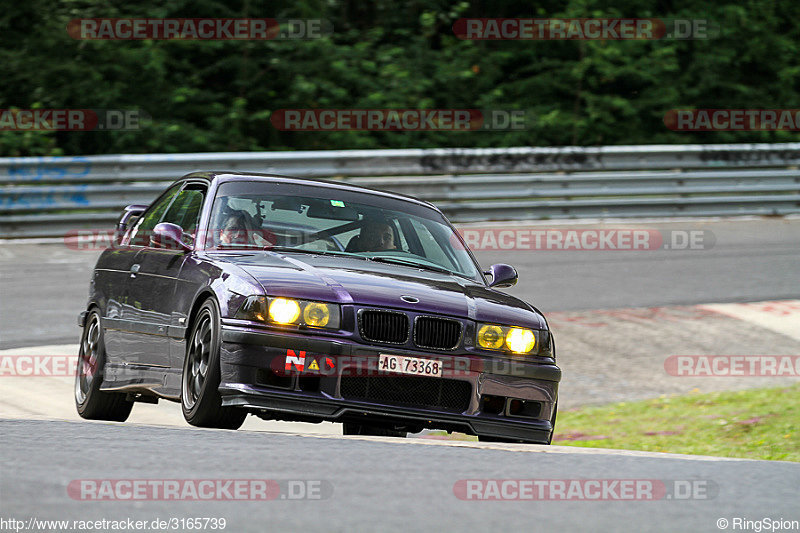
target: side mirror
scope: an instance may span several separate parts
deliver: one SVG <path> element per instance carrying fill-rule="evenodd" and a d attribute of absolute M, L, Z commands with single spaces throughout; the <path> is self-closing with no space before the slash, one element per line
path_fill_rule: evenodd
<path fill-rule="evenodd" d="M 116 243 L 120 243 L 123 236 L 129 228 L 131 220 L 137 218 L 143 214 L 148 207 L 147 205 L 133 204 L 125 207 L 115 229 L 115 233 L 114 237 Z"/>
<path fill-rule="evenodd" d="M 183 231 L 180 226 L 170 223 L 163 222 L 156 225 L 150 238 L 150 245 L 155 248 L 186 251 L 192 250 L 187 244 L 183 241 Z"/>
<path fill-rule="evenodd" d="M 495 264 L 491 266 L 489 271 L 483 273 L 492 276 L 492 280 L 489 286 L 497 288 L 507 288 L 515 285 L 518 280 L 518 273 L 513 266 L 505 264 Z"/>

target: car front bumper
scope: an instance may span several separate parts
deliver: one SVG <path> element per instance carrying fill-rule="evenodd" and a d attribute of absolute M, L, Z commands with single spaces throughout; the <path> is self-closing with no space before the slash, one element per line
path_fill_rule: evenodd
<path fill-rule="evenodd" d="M 410 429 L 435 428 L 480 435 L 544 443 L 549 442 L 562 371 L 554 364 L 503 360 L 486 356 L 422 352 L 363 345 L 345 340 L 314 338 L 292 332 L 267 332 L 223 324 L 220 357 L 221 378 L 220 391 L 224 405 L 242 407 L 266 417 L 287 420 L 349 422 L 388 427 L 405 427 Z M 441 378 L 377 372 L 377 361 L 380 354 L 400 355 L 441 361 L 445 370 Z M 286 362 L 305 360 L 303 371 Z M 312 361 L 321 366 L 319 371 L 308 370 Z M 511 400 L 526 408 L 514 411 Z"/>

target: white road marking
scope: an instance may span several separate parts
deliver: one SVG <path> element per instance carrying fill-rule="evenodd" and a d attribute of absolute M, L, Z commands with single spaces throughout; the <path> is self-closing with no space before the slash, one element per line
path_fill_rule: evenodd
<path fill-rule="evenodd" d="M 780 301 L 772 301 L 745 303 L 707 304 L 698 307 L 710 310 L 783 334 L 796 340 L 800 340 L 800 300 L 784 300 Z M 765 347 L 767 354 L 770 348 Z"/>

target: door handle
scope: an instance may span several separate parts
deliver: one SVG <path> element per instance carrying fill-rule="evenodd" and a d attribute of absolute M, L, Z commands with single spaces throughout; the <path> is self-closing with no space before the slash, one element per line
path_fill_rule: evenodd
<path fill-rule="evenodd" d="M 140 269 L 140 264 L 133 264 L 130 269 L 130 275 L 132 278 L 137 276 L 136 275 Z"/>

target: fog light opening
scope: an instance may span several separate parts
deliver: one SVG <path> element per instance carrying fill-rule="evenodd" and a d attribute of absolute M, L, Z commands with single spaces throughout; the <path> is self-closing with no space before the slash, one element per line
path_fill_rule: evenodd
<path fill-rule="evenodd" d="M 506 398 L 502 396 L 484 395 L 482 397 L 482 402 L 481 411 L 486 414 L 491 414 L 498 415 L 502 414 L 505 408 Z"/>
<path fill-rule="evenodd" d="M 521 399 L 509 398 L 507 414 L 509 416 L 529 418 L 538 418 L 541 412 L 542 406 L 541 402 Z"/>

